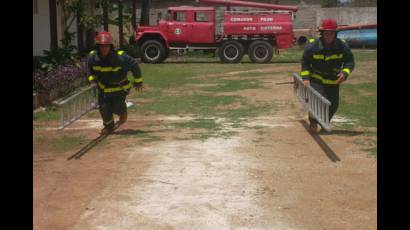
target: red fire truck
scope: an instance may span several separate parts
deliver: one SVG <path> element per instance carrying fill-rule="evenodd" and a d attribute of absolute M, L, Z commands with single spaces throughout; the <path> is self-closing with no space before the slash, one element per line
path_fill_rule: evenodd
<path fill-rule="evenodd" d="M 165 20 L 159 20 L 158 26 L 139 26 L 135 32 L 135 41 L 139 48 L 142 60 L 147 63 L 157 63 L 162 62 L 168 57 L 170 50 L 218 50 L 218 55 L 223 63 L 238 63 L 246 53 L 253 63 L 265 63 L 270 62 L 276 50 L 290 48 L 293 44 L 293 25 L 294 13 L 298 10 L 298 6 L 290 6 L 251 2 L 228 0 L 196 0 L 206 6 L 187 6 L 169 7 Z"/>

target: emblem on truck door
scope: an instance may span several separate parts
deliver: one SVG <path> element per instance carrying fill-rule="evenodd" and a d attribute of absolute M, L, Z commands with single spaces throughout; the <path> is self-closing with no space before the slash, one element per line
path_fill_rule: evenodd
<path fill-rule="evenodd" d="M 182 32 L 180 28 L 176 28 L 175 31 L 175 33 L 176 35 L 180 35 Z"/>

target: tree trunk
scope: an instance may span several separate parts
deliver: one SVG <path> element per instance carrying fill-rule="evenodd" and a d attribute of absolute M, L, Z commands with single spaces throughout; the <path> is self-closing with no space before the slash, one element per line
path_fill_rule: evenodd
<path fill-rule="evenodd" d="M 136 12 L 136 8 L 137 8 L 136 4 L 136 0 L 132 0 L 132 27 L 134 30 L 135 32 L 137 28 L 135 27 L 137 27 Z"/>
<path fill-rule="evenodd" d="M 140 25 L 149 25 L 149 16 L 150 6 L 151 0 L 142 0 L 141 3 L 141 16 Z"/>
<path fill-rule="evenodd" d="M 83 33 L 84 29 L 80 22 L 80 19 L 82 15 L 79 15 L 78 13 L 77 18 L 77 40 L 78 52 L 82 52 L 84 50 Z"/>
<path fill-rule="evenodd" d="M 124 38 L 123 29 L 123 5 L 122 0 L 119 0 L 118 3 L 119 4 L 118 7 L 119 24 L 119 41 L 120 49 L 124 48 L 123 47 Z"/>
<path fill-rule="evenodd" d="M 85 13 L 84 10 L 80 13 L 82 14 L 77 14 L 77 40 L 78 52 L 83 52 L 84 50 L 84 27 L 81 23 L 81 16 L 82 18 Z M 84 1 L 82 0 L 80 0 L 80 3 L 83 10 L 84 8 Z"/>
<path fill-rule="evenodd" d="M 106 0 L 104 1 L 103 2 L 103 21 L 104 31 L 107 31 L 108 33 L 108 4 L 109 4 L 107 0 Z"/>
<path fill-rule="evenodd" d="M 51 42 L 50 47 L 52 50 L 58 48 L 58 44 L 57 29 L 57 15 L 56 4 L 56 0 L 49 0 L 50 19 L 50 30 Z"/>
<path fill-rule="evenodd" d="M 87 49 L 90 49 L 94 47 L 95 45 L 95 32 L 93 28 L 88 28 L 86 32 L 86 45 Z M 87 0 L 86 3 L 87 3 L 86 10 L 87 11 L 87 15 L 92 16 L 94 16 L 93 8 L 95 7 L 95 0 Z"/>

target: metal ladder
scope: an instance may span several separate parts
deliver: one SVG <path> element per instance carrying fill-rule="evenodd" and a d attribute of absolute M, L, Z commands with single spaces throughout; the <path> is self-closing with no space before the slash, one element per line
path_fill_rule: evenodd
<path fill-rule="evenodd" d="M 329 117 L 329 109 L 331 102 L 324 97 L 309 85 L 309 86 L 305 87 L 302 79 L 297 73 L 293 73 L 294 82 L 294 86 L 296 94 L 301 103 L 303 104 L 305 109 L 311 113 L 311 114 L 320 124 L 327 132 L 331 132 Z"/>
<path fill-rule="evenodd" d="M 61 126 L 57 129 L 61 130 L 71 124 L 90 111 L 97 108 L 98 106 L 97 89 L 97 85 L 90 85 L 71 96 L 65 99 L 55 102 L 56 105 L 59 106 L 61 115 Z"/>

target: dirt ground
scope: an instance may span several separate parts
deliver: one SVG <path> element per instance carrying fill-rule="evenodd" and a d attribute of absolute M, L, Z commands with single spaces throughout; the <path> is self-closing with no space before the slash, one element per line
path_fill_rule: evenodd
<path fill-rule="evenodd" d="M 178 132 L 166 125 L 179 120 L 190 120 L 190 117 L 170 116 L 143 116 L 139 114 L 129 114 L 129 121 L 102 142 L 96 145 L 78 159 L 67 160 L 80 149 L 57 153 L 53 152 L 49 143 L 34 144 L 33 179 L 33 219 L 34 229 L 231 229 L 294 229 L 321 230 L 376 229 L 376 185 L 376 159 L 368 156 L 355 142 L 364 135 L 355 131 L 336 130 L 331 134 L 311 135 L 306 129 L 306 116 L 293 93 L 292 85 L 279 83 L 289 81 L 290 77 L 286 75 L 264 80 L 266 89 L 245 90 L 240 94 L 259 101 L 275 98 L 282 101 L 280 111 L 274 116 L 261 116 L 248 121 L 246 127 L 263 127 L 262 129 L 242 128 L 235 129 L 238 133 L 228 138 L 211 138 L 204 140 L 183 139 L 188 133 Z M 57 131 L 55 123 L 33 130 L 33 136 L 54 137 L 73 134 L 95 139 L 101 124 L 99 119 L 88 119 L 84 118 L 63 131 Z M 148 133 L 162 137 L 158 140 L 144 142 L 138 135 Z M 280 69 L 268 67 L 263 70 L 280 75 Z"/>

